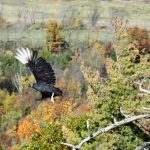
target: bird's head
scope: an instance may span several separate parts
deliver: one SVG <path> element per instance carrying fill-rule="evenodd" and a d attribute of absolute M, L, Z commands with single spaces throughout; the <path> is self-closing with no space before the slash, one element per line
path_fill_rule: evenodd
<path fill-rule="evenodd" d="M 55 96 L 62 96 L 62 92 L 58 87 L 57 90 L 55 92 Z"/>

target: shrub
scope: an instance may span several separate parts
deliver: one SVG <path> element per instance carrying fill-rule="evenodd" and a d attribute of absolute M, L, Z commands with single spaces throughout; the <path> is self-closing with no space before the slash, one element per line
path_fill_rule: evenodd
<path fill-rule="evenodd" d="M 21 147 L 20 150 L 33 150 L 37 149 L 46 150 L 50 149 L 53 150 L 67 150 L 66 146 L 64 146 L 60 143 L 63 141 L 63 137 L 61 129 L 61 125 L 51 124 L 52 125 L 48 125 L 50 124 L 46 125 L 46 127 L 44 127 L 40 133 L 34 133 L 30 139 L 30 143 Z"/>
<path fill-rule="evenodd" d="M 37 132 L 38 134 L 41 130 L 40 125 L 38 123 L 34 123 L 31 119 L 24 119 L 20 124 L 18 128 L 18 132 L 17 130 L 19 138 L 21 139 L 22 138 L 26 138 L 24 139 L 29 140 L 30 136 L 34 133 L 32 132 Z"/>
<path fill-rule="evenodd" d="M 42 54 L 39 54 L 43 57 L 49 62 L 56 65 L 57 66 L 58 66 L 62 69 L 64 70 L 66 68 L 70 65 L 71 64 L 69 64 L 72 59 L 72 55 L 70 51 L 66 51 L 65 53 L 56 53 L 58 54 L 54 53 L 50 53 L 46 51 L 42 52 Z"/>
<path fill-rule="evenodd" d="M 13 107 L 15 102 L 17 101 L 17 95 L 14 93 L 13 93 L 9 95 L 9 94 L 8 92 L 4 100 L 3 101 L 3 105 L 6 110 L 10 110 L 9 111 L 14 109 L 14 107 Z"/>
<path fill-rule="evenodd" d="M 142 102 L 140 97 L 138 95 L 138 91 L 132 85 L 135 81 L 139 79 L 141 75 L 147 76 L 149 71 L 149 65 L 144 58 L 147 56 L 142 56 L 142 60 L 139 64 L 131 63 L 130 59 L 134 55 L 131 53 L 127 54 L 121 54 L 119 61 L 120 65 L 120 72 L 119 72 L 116 70 L 117 66 L 116 62 L 111 61 L 109 65 L 106 62 L 109 75 L 111 80 L 103 81 L 100 77 L 98 73 L 91 67 L 86 67 L 82 65 L 81 69 L 86 80 L 88 84 L 87 98 L 93 108 L 94 108 L 92 114 L 93 118 L 91 119 L 95 124 L 97 121 L 97 126 L 103 127 L 107 126 L 113 122 L 113 115 L 118 120 L 122 120 L 122 116 L 120 112 L 120 107 L 123 106 L 125 110 L 129 111 L 131 115 L 138 114 L 143 105 L 148 105 L 149 103 L 148 99 L 145 97 L 149 97 L 149 95 L 142 96 Z M 102 134 L 93 141 L 92 140 L 92 144 L 86 144 L 82 149 L 87 149 L 93 147 L 96 149 L 99 145 L 97 141 L 102 144 L 102 149 L 129 149 L 129 150 L 133 149 L 140 144 L 145 140 L 147 136 L 141 132 L 139 128 L 136 127 L 136 125 L 130 125 L 121 128 L 114 131 Z M 116 138 L 113 140 L 109 140 L 113 136 Z M 121 71 L 123 78 L 119 76 Z M 107 61 L 110 61 L 108 57 Z M 91 129 L 97 129 L 95 127 Z M 145 63 L 145 65 L 141 65 Z"/>
<path fill-rule="evenodd" d="M 37 108 L 37 110 L 33 111 L 32 111 L 31 115 L 37 122 L 41 123 L 44 122 L 42 123 L 48 122 L 52 124 L 57 121 L 58 121 L 63 117 L 68 116 L 66 115 L 71 115 L 73 113 L 72 110 L 72 102 L 71 100 L 68 100 L 64 101 L 58 102 L 54 104 L 49 104 L 49 102 L 44 102 L 40 104 Z"/>
<path fill-rule="evenodd" d="M 52 52 L 57 52 L 61 50 L 61 48 L 67 48 L 69 46 L 67 42 L 65 41 L 65 37 L 60 35 L 60 33 L 62 30 L 62 26 L 56 21 L 50 21 L 47 28 L 47 39 L 46 41 L 47 45 L 47 49 Z"/>
<path fill-rule="evenodd" d="M 129 43 L 133 43 L 134 49 L 134 47 L 139 50 L 139 53 L 141 53 L 145 54 L 150 53 L 150 41 L 147 29 L 143 29 L 138 27 L 132 27 L 134 28 L 129 28 L 128 31 L 128 39 Z"/>
<path fill-rule="evenodd" d="M 73 99 L 81 97 L 81 93 L 82 95 L 81 91 L 82 89 L 81 90 L 82 86 L 81 88 L 81 83 L 78 81 L 71 79 L 65 79 L 68 81 L 63 80 L 59 81 L 58 85 L 62 90 L 63 88 L 63 90 L 64 95 L 68 95 L 66 96 L 70 98 L 75 98 Z"/>

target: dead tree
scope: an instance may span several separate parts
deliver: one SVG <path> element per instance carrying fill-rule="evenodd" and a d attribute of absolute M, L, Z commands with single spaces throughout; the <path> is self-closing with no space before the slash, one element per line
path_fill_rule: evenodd
<path fill-rule="evenodd" d="M 94 27 L 95 27 L 98 20 L 100 16 L 100 12 L 99 12 L 98 8 L 94 8 L 92 11 L 92 12 L 89 18 L 91 26 Z"/>
<path fill-rule="evenodd" d="M 23 80 L 22 69 L 20 65 L 20 72 L 15 75 L 13 79 L 13 82 L 19 94 L 22 95 L 23 91 Z"/>
<path fill-rule="evenodd" d="M 114 123 L 106 127 L 102 128 L 100 128 L 95 132 L 89 135 L 89 136 L 82 140 L 81 141 L 78 145 L 75 145 L 68 143 L 61 142 L 61 144 L 65 145 L 72 148 L 72 150 L 80 150 L 83 145 L 87 142 L 99 135 L 103 133 L 116 128 L 122 125 L 129 124 L 127 123 L 133 122 L 140 119 L 145 118 L 150 118 L 150 114 L 146 114 L 134 116 L 129 116 L 125 114 L 123 109 L 121 107 L 120 110 L 121 114 L 126 118 L 120 121 L 117 121 L 114 117 Z M 89 120 L 87 120 L 87 130 L 89 129 L 90 123 L 89 125 Z"/>

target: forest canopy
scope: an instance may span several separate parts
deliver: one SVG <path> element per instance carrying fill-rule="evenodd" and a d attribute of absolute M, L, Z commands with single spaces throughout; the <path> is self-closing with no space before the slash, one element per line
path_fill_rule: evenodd
<path fill-rule="evenodd" d="M 97 7 L 91 2 L 81 2 L 83 10 L 87 10 L 87 13 L 81 13 L 81 8 L 76 1 L 56 1 L 51 10 L 51 14 L 49 14 L 49 7 L 50 2 L 46 0 L 40 0 L 41 7 L 46 9 L 39 11 L 34 7 L 35 3 L 34 0 L 29 2 L 22 3 L 18 0 L 18 6 L 9 0 L 0 4 L 0 29 L 3 39 L 0 38 L 0 149 L 5 150 L 78 150 L 142 150 L 150 148 L 150 64 L 150 43 L 149 28 L 138 24 L 133 24 L 133 20 L 130 13 L 138 8 L 142 9 L 141 5 L 145 7 L 145 20 L 147 17 L 148 7 L 146 2 L 138 2 L 132 9 L 128 2 L 118 2 L 118 4 L 114 1 L 103 1 L 99 4 L 96 0 Z M 60 94 L 41 99 L 41 93 L 29 86 L 39 80 L 36 79 L 42 74 L 42 81 L 46 81 L 50 77 L 57 81 L 48 80 L 63 92 Z M 34 72 L 15 58 L 17 48 L 29 48 L 26 57 L 33 52 L 38 52 L 38 58 L 42 59 L 42 63 L 37 67 L 36 64 L 38 59 L 34 62 L 32 57 L 32 63 L 38 68 L 36 76 Z M 10 11 L 17 7 L 16 16 L 14 20 L 10 20 Z M 41 70 L 44 61 L 44 65 L 48 66 L 48 70 Z M 121 5 L 125 3 L 128 6 L 126 11 Z M 27 8 L 22 11 L 18 7 Z M 138 18 L 142 19 L 142 11 Z M 13 7 L 9 11 L 7 10 L 9 6 Z M 7 15 L 3 13 L 7 11 Z M 20 55 L 22 60 L 22 52 Z M 106 4 L 107 7 L 101 4 Z"/>

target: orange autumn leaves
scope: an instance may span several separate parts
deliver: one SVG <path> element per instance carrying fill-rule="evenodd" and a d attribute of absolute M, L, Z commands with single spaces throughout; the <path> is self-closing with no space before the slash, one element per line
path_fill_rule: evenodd
<path fill-rule="evenodd" d="M 69 100 L 58 101 L 56 100 L 54 104 L 50 103 L 49 101 L 45 101 L 38 105 L 36 109 L 34 111 L 33 109 L 30 115 L 29 115 L 20 122 L 18 129 L 18 135 L 19 139 L 25 139 L 28 141 L 32 134 L 36 132 L 40 133 L 42 129 L 41 126 L 41 124 L 45 123 L 52 124 L 61 124 L 61 120 L 66 116 L 71 116 L 78 115 L 92 111 L 91 110 L 91 108 L 89 104 L 88 103 L 84 103 L 76 104 L 76 108 L 73 99 L 69 99 Z"/>
<path fill-rule="evenodd" d="M 30 136 L 31 136 L 33 132 L 40 132 L 41 130 L 40 125 L 38 123 L 34 123 L 31 119 L 25 119 L 25 121 L 24 119 L 20 125 L 19 124 L 18 132 L 18 136 L 21 138 L 26 138 L 24 139 L 28 140 Z"/>
<path fill-rule="evenodd" d="M 59 123 L 59 119 L 64 116 L 69 115 L 71 115 L 73 113 L 72 108 L 72 101 L 70 100 L 66 100 L 68 101 L 62 101 L 57 103 L 51 104 L 50 102 L 46 101 L 41 103 L 36 109 L 37 110 L 32 111 L 32 113 L 23 120 L 20 124 L 18 128 L 18 135 L 20 139 L 23 138 L 27 140 L 29 140 L 30 136 L 35 132 L 40 132 L 41 130 L 40 124 L 44 122 L 51 123 L 49 124 L 55 123 Z"/>
<path fill-rule="evenodd" d="M 52 123 L 56 121 L 59 121 L 60 118 L 64 116 L 71 115 L 73 113 L 72 108 L 72 102 L 73 104 L 72 100 L 65 100 L 67 101 L 55 102 L 54 104 L 50 104 L 50 102 L 46 101 L 40 104 L 36 110 L 34 111 L 32 111 L 31 115 L 32 115 L 34 119 L 38 121 L 38 120 L 45 122 L 45 121 L 49 123 Z"/>

